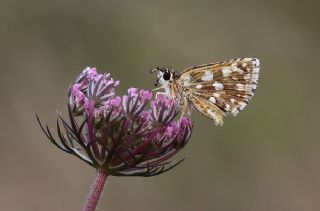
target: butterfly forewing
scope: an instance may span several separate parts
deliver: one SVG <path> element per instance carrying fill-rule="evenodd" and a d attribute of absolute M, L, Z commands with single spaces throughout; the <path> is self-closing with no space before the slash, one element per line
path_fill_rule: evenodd
<path fill-rule="evenodd" d="M 186 69 L 182 73 L 179 81 L 183 89 L 183 93 L 191 102 L 197 110 L 206 116 L 214 120 L 217 125 L 222 125 L 222 115 L 230 113 L 236 115 L 246 106 L 254 94 L 257 85 L 259 74 L 260 64 L 258 59 L 252 58 L 241 58 L 217 63 L 201 65 Z"/>

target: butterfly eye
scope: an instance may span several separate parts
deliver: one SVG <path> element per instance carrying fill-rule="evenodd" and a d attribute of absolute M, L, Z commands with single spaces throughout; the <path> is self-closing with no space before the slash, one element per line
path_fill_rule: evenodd
<path fill-rule="evenodd" d="M 170 80 L 171 76 L 171 73 L 169 72 L 164 72 L 163 77 L 164 80 Z"/>

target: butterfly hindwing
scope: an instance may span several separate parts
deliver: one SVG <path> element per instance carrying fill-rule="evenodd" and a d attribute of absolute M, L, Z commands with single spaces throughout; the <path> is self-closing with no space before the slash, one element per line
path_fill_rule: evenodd
<path fill-rule="evenodd" d="M 191 101 L 194 108 L 202 114 L 211 119 L 214 120 L 215 124 L 221 126 L 222 126 L 223 122 L 223 118 L 224 112 L 217 106 L 215 104 L 209 103 L 208 102 L 206 99 L 202 98 L 199 96 L 193 95 L 195 96 L 191 96 L 189 100 Z"/>

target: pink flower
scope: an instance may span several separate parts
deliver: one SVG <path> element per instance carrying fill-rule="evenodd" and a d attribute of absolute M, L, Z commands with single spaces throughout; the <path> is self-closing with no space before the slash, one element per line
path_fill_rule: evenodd
<path fill-rule="evenodd" d="M 97 169 L 102 170 L 108 175 L 121 176 L 154 176 L 165 172 L 173 168 L 181 162 L 171 163 L 170 159 L 184 147 L 190 138 L 192 130 L 192 125 L 191 121 L 188 117 L 184 117 L 177 121 L 176 118 L 180 110 L 178 103 L 173 99 L 165 95 L 160 94 L 153 100 L 151 91 L 134 88 L 128 88 L 128 94 L 121 97 L 115 95 L 115 89 L 119 82 L 112 79 L 109 74 L 98 74 L 95 68 L 88 67 L 79 75 L 74 84 L 69 87 L 68 96 L 69 123 L 59 115 L 57 131 L 59 139 L 55 139 L 48 127 L 44 127 L 39 121 L 41 127 L 45 134 L 53 144 L 62 150 L 75 156 Z"/>

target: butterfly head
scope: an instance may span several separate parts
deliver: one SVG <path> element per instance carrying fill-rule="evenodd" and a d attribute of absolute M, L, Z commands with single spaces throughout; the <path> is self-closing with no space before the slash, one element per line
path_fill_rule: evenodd
<path fill-rule="evenodd" d="M 160 83 L 160 85 L 165 86 L 171 81 L 172 81 L 175 75 L 175 72 L 171 69 L 167 67 L 155 67 L 157 68 L 153 69 L 150 71 L 151 73 L 155 72 L 159 73 L 157 74 L 157 78 L 154 84 L 155 84 L 156 88 Z"/>

